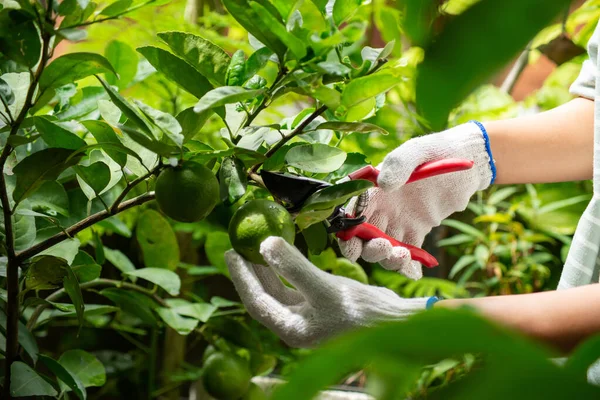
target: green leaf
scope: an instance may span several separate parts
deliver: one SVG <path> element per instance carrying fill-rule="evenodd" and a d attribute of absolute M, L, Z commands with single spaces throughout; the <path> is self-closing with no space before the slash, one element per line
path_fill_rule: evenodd
<path fill-rule="evenodd" d="M 13 93 L 11 88 L 6 81 L 1 78 L 0 79 L 0 97 L 7 105 L 11 105 L 15 102 L 15 97 Z"/>
<path fill-rule="evenodd" d="M 243 163 L 238 159 L 234 157 L 227 157 L 222 160 L 219 172 L 220 191 L 221 199 L 224 203 L 228 205 L 236 203 L 246 193 L 247 181 L 247 174 Z"/>
<path fill-rule="evenodd" d="M 123 151 L 114 150 L 114 147 L 126 149 L 125 147 L 118 138 L 116 133 L 112 127 L 103 121 L 83 121 L 82 123 L 87 130 L 93 135 L 97 142 L 110 158 L 122 167 L 126 166 L 127 160 L 127 154 Z M 110 144 L 110 146 L 103 147 L 103 144 Z"/>
<path fill-rule="evenodd" d="M 12 60 L 27 67 L 32 68 L 39 62 L 42 46 L 41 39 L 35 24 L 32 19 L 28 18 L 18 17 L 22 13 L 18 12 L 4 12 L 0 14 L 0 53 L 2 53 L 5 59 Z"/>
<path fill-rule="evenodd" d="M 319 224 L 314 224 L 301 231 L 307 244 L 311 254 L 318 255 L 326 248 L 328 243 L 327 238 L 328 235 L 324 224 L 318 223 Z"/>
<path fill-rule="evenodd" d="M 105 51 L 105 55 L 108 61 L 113 65 L 118 77 L 111 75 L 106 77 L 108 83 L 117 86 L 121 89 L 126 88 L 136 75 L 138 66 L 138 56 L 134 49 L 125 43 L 117 40 L 112 40 L 107 44 Z M 120 2 L 115 2 L 105 9 L 103 12 L 112 6 L 118 5 L 116 4 Z M 131 0 L 123 0 L 121 4 L 128 2 L 131 4 Z"/>
<path fill-rule="evenodd" d="M 176 297 L 179 293 L 181 282 L 179 277 L 175 272 L 161 268 L 145 268 L 127 272 L 126 275 L 138 277 L 153 283 L 162 288 L 169 294 Z"/>
<path fill-rule="evenodd" d="M 89 5 L 89 0 L 63 0 L 58 7 L 58 14 L 65 16 L 75 13 L 77 9 L 84 9 Z"/>
<path fill-rule="evenodd" d="M 159 128 L 161 132 L 169 138 L 177 147 L 181 148 L 184 138 L 182 134 L 182 128 L 176 118 L 169 114 L 155 109 L 135 99 L 134 102 L 142 112 L 153 124 Z"/>
<path fill-rule="evenodd" d="M 291 148 L 287 153 L 285 158 L 288 164 L 292 166 L 308 172 L 325 173 L 334 171 L 342 166 L 346 158 L 346 153 L 342 150 L 338 148 L 318 143 L 298 146 Z"/>
<path fill-rule="evenodd" d="M 206 322 L 212 315 L 216 311 L 218 307 L 212 304 L 206 303 L 191 303 L 185 300 L 181 299 L 167 299 L 166 301 L 170 308 L 176 313 L 182 316 L 190 317 L 201 321 L 202 322 Z"/>
<path fill-rule="evenodd" d="M 74 374 L 73 374 L 62 365 L 51 357 L 44 355 L 40 355 L 39 359 L 59 380 L 65 384 L 72 390 L 73 390 L 80 400 L 85 400 L 87 397 L 87 395 L 85 387 L 79 378 Z"/>
<path fill-rule="evenodd" d="M 266 47 L 264 47 L 257 50 L 246 60 L 244 68 L 244 75 L 242 81 L 245 82 L 251 78 L 266 65 L 269 59 L 273 53 L 273 51 Z"/>
<path fill-rule="evenodd" d="M 476 261 L 476 257 L 473 255 L 463 255 L 453 266 L 449 275 L 449 278 L 453 278 L 461 271 L 468 266 L 472 264 Z"/>
<path fill-rule="evenodd" d="M 449 219 L 442 221 L 442 225 L 448 226 L 458 230 L 464 233 L 480 239 L 487 242 L 487 238 L 484 233 L 473 227 L 460 221 Z"/>
<path fill-rule="evenodd" d="M 229 236 L 226 232 L 217 231 L 215 232 L 210 232 L 207 236 L 205 244 L 205 252 L 210 263 L 218 268 L 222 274 L 227 274 L 228 270 L 225 261 L 224 255 L 226 251 L 232 248 Z"/>
<path fill-rule="evenodd" d="M 365 166 L 369 165 L 366 161 L 366 155 L 359 153 L 348 153 L 345 161 L 343 165 L 338 169 L 327 176 L 325 180 L 329 182 L 335 181 L 339 179 L 347 177 L 349 174 Z"/>
<path fill-rule="evenodd" d="M 136 130 L 129 127 L 125 125 L 118 125 L 122 132 L 126 133 L 128 137 L 145 148 L 159 155 L 166 157 L 170 157 L 176 154 L 180 153 L 179 149 L 176 147 L 160 141 L 156 140 L 141 133 Z"/>
<path fill-rule="evenodd" d="M 336 262 L 332 268 L 332 274 L 339 276 L 343 276 L 355 280 L 364 284 L 368 284 L 368 277 L 363 268 L 358 264 L 350 261 L 344 258 L 338 258 Z"/>
<path fill-rule="evenodd" d="M 473 242 L 475 239 L 473 236 L 464 234 L 459 234 L 438 241 L 437 244 L 439 247 L 450 246 L 455 246 L 460 244 L 469 243 Z"/>
<path fill-rule="evenodd" d="M 138 318 L 147 325 L 154 326 L 156 325 L 156 319 L 152 311 L 157 306 L 152 299 L 141 293 L 115 288 L 110 288 L 101 290 L 100 294 L 108 298 L 124 311 Z"/>
<path fill-rule="evenodd" d="M 65 267 L 66 275 L 64 278 L 64 288 L 71 300 L 75 307 L 80 329 L 83 324 L 83 320 L 84 304 L 81 289 L 77 278 L 75 274 L 68 265 Z"/>
<path fill-rule="evenodd" d="M 141 248 L 144 260 L 145 266 L 149 268 L 164 268 L 173 271 L 176 269 L 179 262 L 179 248 L 176 236 L 168 221 L 159 213 L 153 210 L 149 209 L 143 212 L 139 218 L 136 230 L 136 238 Z"/>
<path fill-rule="evenodd" d="M 86 145 L 85 141 L 73 133 L 59 125 L 52 122 L 44 117 L 34 117 L 34 123 L 39 133 L 42 135 L 42 139 L 52 148 L 61 148 L 75 150 L 82 148 Z"/>
<path fill-rule="evenodd" d="M 233 301 L 217 296 L 213 296 L 210 300 L 211 304 L 218 308 L 238 307 L 242 305 L 241 303 Z"/>
<path fill-rule="evenodd" d="M 243 50 L 237 50 L 232 56 L 228 67 L 226 73 L 225 85 L 230 86 L 242 86 L 244 82 L 243 79 L 244 75 L 245 63 L 245 54 Z"/>
<path fill-rule="evenodd" d="M 476 88 L 485 82 L 515 57 L 540 30 L 552 22 L 570 3 L 566 0 L 537 0 L 524 2 L 519 0 L 504 1 L 500 9 L 493 0 L 482 0 L 451 20 L 445 27 L 444 31 L 426 48 L 424 61 L 418 66 L 418 74 L 416 82 L 416 95 L 417 105 L 422 115 L 430 122 L 432 130 L 439 130 L 446 126 L 448 114 L 454 108 Z"/>
<path fill-rule="evenodd" d="M 319 190 L 310 196 L 305 202 L 302 208 L 302 211 L 331 209 L 330 208 L 343 204 L 351 198 L 360 194 L 374 186 L 372 182 L 365 180 L 353 180 L 330 186 Z"/>
<path fill-rule="evenodd" d="M 106 381 L 106 374 L 104 366 L 95 356 L 85 351 L 77 349 L 78 350 L 70 350 L 63 353 L 58 361 L 61 365 L 80 380 L 84 387 L 100 387 L 104 385 Z M 68 389 L 65 385 L 61 383 L 61 387 L 63 390 Z"/>
<path fill-rule="evenodd" d="M 334 3 L 332 13 L 335 24 L 339 25 L 354 14 L 363 1 L 361 0 L 336 0 Z"/>
<path fill-rule="evenodd" d="M 57 396 L 58 393 L 51 384 L 50 384 L 25 363 L 16 360 L 11 366 L 11 373 L 10 394 L 14 397 L 39 396 Z"/>
<path fill-rule="evenodd" d="M 200 131 L 204 125 L 212 115 L 214 110 L 210 109 L 203 112 L 199 113 L 194 112 L 193 106 L 184 110 L 177 115 L 176 118 L 180 125 L 182 129 L 182 134 L 184 137 L 184 143 L 190 140 L 196 136 Z"/>
<path fill-rule="evenodd" d="M 40 86 L 42 90 L 49 88 L 55 88 L 66 84 L 71 83 L 92 75 L 103 73 L 111 73 L 115 75 L 117 74 L 108 60 L 99 54 L 93 53 L 70 53 L 62 56 L 51 62 L 44 70 L 40 79 Z"/>
<path fill-rule="evenodd" d="M 36 224 L 34 216 L 21 214 L 21 211 L 29 211 L 31 209 L 27 201 L 19 205 L 12 217 L 13 221 L 14 239 L 15 250 L 20 251 L 24 250 L 33 244 L 36 238 Z M 0 213 L 0 236 L 4 241 L 5 235 L 5 226 L 3 213 Z"/>
<path fill-rule="evenodd" d="M 250 4 L 251 8 L 261 21 L 264 26 L 268 27 L 269 31 L 273 34 L 292 52 L 295 57 L 299 60 L 305 57 L 307 53 L 307 50 L 304 42 L 287 31 L 285 26 L 263 6 L 257 2 L 251 1 Z"/>
<path fill-rule="evenodd" d="M 286 47 L 277 36 L 270 31 L 269 27 L 265 24 L 251 7 L 248 0 L 223 0 L 223 3 L 231 15 L 251 34 L 259 41 L 278 55 L 279 60 L 283 60 L 283 57 L 287 49 Z M 264 1 L 259 2 L 264 6 Z"/>
<path fill-rule="evenodd" d="M 37 343 L 34 337 L 31 333 L 23 323 L 19 321 L 18 324 L 18 341 L 25 351 L 30 357 L 34 364 L 37 363 L 39 350 Z M 3 309 L 0 308 L 0 327 L 2 328 L 0 331 L 6 332 L 7 326 L 7 317 Z"/>
<path fill-rule="evenodd" d="M 97 112 L 98 106 L 98 102 L 108 97 L 107 93 L 102 87 L 96 86 L 87 86 L 81 89 L 81 100 L 76 103 L 72 103 L 65 109 L 56 114 L 56 118 L 60 121 L 65 121 L 75 119 L 84 119 L 89 118 Z M 79 93 L 75 96 L 79 97 Z"/>
<path fill-rule="evenodd" d="M 123 273 L 126 274 L 129 272 L 137 270 L 133 264 L 125 254 L 118 250 L 114 250 L 106 247 L 104 247 L 104 251 L 106 259 L 107 260 Z"/>
<path fill-rule="evenodd" d="M 66 269 L 68 266 L 67 262 L 63 259 L 49 255 L 41 255 L 33 258 L 30 262 L 25 275 L 25 287 L 29 290 L 53 289 L 58 287 L 62 284 L 67 273 Z"/>
<path fill-rule="evenodd" d="M 181 335 L 188 335 L 195 329 L 199 322 L 197 319 L 185 318 L 178 315 L 174 310 L 167 308 L 161 308 L 156 309 L 157 313 L 164 322 L 176 331 Z"/>
<path fill-rule="evenodd" d="M 580 376 L 583 380 L 587 378 L 587 372 L 590 366 L 598 360 L 600 353 L 600 337 L 595 336 L 578 345 L 570 354 L 564 366 L 566 370 L 572 371 Z"/>
<path fill-rule="evenodd" d="M 71 265 L 71 269 L 76 274 L 77 280 L 81 283 L 89 282 L 96 279 L 100 277 L 102 267 L 96 263 L 96 262 L 89 254 L 82 250 L 79 250 Z"/>
<path fill-rule="evenodd" d="M 170 48 L 175 54 L 186 61 L 215 86 L 222 86 L 226 84 L 225 79 L 227 69 L 230 62 L 230 57 L 223 49 L 208 40 L 196 35 L 184 32 L 176 32 L 160 32 L 158 35 Z"/>
<path fill-rule="evenodd" d="M 152 131 L 148 125 L 144 120 L 137 110 L 133 107 L 117 92 L 105 81 L 101 77 L 96 76 L 100 82 L 107 92 L 112 101 L 123 113 L 127 118 L 145 133 L 152 136 Z"/>
<path fill-rule="evenodd" d="M 93 192 L 91 198 L 98 196 L 111 180 L 111 173 L 109 168 L 104 162 L 96 162 L 87 167 L 81 165 L 74 167 L 78 178 L 91 188 Z"/>
<path fill-rule="evenodd" d="M 177 84 L 183 89 L 198 98 L 200 98 L 212 89 L 213 87 L 207 79 L 185 61 L 163 49 L 151 46 L 146 46 L 135 49 L 145 57 L 148 61 L 153 66 L 166 77 Z"/>
<path fill-rule="evenodd" d="M 197 113 L 201 113 L 207 110 L 233 103 L 235 103 L 255 98 L 264 92 L 264 89 L 254 90 L 248 90 L 242 87 L 234 86 L 223 86 L 210 91 L 203 96 L 194 107 L 194 111 Z"/>
<path fill-rule="evenodd" d="M 106 7 L 100 11 L 100 15 L 105 15 L 103 16 L 111 17 L 119 15 L 124 13 L 132 4 L 132 0 L 117 0 Z M 118 71 L 118 66 L 117 69 Z"/>
<path fill-rule="evenodd" d="M 64 240 L 44 251 L 39 254 L 55 256 L 64 260 L 69 264 L 71 264 L 79 251 L 80 243 L 79 239 L 75 238 L 70 238 Z"/>
<path fill-rule="evenodd" d="M 69 198 L 63 186 L 59 183 L 55 181 L 45 181 L 39 187 L 29 198 L 29 202 L 34 210 L 39 208 L 43 210 L 48 210 L 65 216 L 69 216 Z"/>
<path fill-rule="evenodd" d="M 373 124 L 362 122 L 350 122 L 328 121 L 319 125 L 314 129 L 330 129 L 335 131 L 348 132 L 368 133 L 375 132 L 385 135 L 389 134 L 385 129 Z"/>
<path fill-rule="evenodd" d="M 371 75 L 358 78 L 353 80 L 348 84 L 347 84 L 342 93 L 342 105 L 349 108 L 387 91 L 396 85 L 400 83 L 400 78 L 385 70 Z"/>
<path fill-rule="evenodd" d="M 285 163 L 285 158 L 289 150 L 294 147 L 304 145 L 304 143 L 300 142 L 295 142 L 293 143 L 284 145 L 280 148 L 272 155 L 266 160 L 262 166 L 262 170 L 263 169 L 270 171 L 279 171 L 284 167 Z"/>

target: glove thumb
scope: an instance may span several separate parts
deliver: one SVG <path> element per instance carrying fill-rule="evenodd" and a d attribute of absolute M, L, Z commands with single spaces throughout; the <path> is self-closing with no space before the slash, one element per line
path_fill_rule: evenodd
<path fill-rule="evenodd" d="M 387 155 L 381 164 L 376 168 L 380 170 L 378 178 L 378 186 L 385 191 L 393 191 L 398 189 L 406 183 L 413 172 L 417 167 L 427 161 L 426 156 L 420 147 L 415 145 L 415 139 L 411 139 Z"/>

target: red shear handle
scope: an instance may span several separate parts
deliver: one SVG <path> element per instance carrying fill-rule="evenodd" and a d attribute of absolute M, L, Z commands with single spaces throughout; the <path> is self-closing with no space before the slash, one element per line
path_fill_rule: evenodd
<path fill-rule="evenodd" d="M 362 223 L 362 224 L 355 226 L 343 231 L 337 232 L 336 236 L 343 240 L 348 240 L 355 236 L 366 241 L 378 238 L 383 238 L 388 240 L 394 247 L 398 246 L 406 248 L 410 251 L 411 259 L 420 263 L 429 268 L 436 267 L 438 264 L 437 260 L 430 254 L 424 250 L 415 246 L 401 242 L 389 236 L 373 225 L 366 223 Z"/>
<path fill-rule="evenodd" d="M 406 183 L 414 182 L 423 179 L 435 176 L 442 174 L 467 170 L 473 167 L 474 162 L 466 159 L 450 158 L 425 163 L 417 167 L 410 176 Z M 372 166 L 369 165 L 358 170 L 348 175 L 348 177 L 352 180 L 362 179 L 370 181 L 377 185 L 377 182 L 379 171 Z"/>

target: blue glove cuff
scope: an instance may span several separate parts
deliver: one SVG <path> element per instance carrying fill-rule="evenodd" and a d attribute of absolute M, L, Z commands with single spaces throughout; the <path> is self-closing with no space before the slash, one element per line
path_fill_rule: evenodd
<path fill-rule="evenodd" d="M 494 184 L 496 177 L 496 168 L 494 160 L 491 149 L 489 137 L 487 132 L 483 124 L 475 120 L 469 121 L 475 123 L 480 129 L 484 138 L 485 146 L 487 152 L 489 157 L 489 164 L 492 172 L 492 176 L 490 184 Z"/>
<path fill-rule="evenodd" d="M 434 296 L 433 296 L 429 298 L 426 303 L 426 309 L 431 309 L 435 303 L 443 299 L 442 297 Z"/>

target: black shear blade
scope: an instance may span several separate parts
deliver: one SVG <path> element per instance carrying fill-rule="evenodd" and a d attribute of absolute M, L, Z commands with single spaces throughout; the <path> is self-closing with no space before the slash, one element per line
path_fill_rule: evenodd
<path fill-rule="evenodd" d="M 318 190 L 332 185 L 327 182 L 318 180 L 298 175 L 261 170 L 260 174 L 266 187 L 273 196 L 283 202 L 287 209 L 291 212 L 298 211 L 309 197 Z"/>

